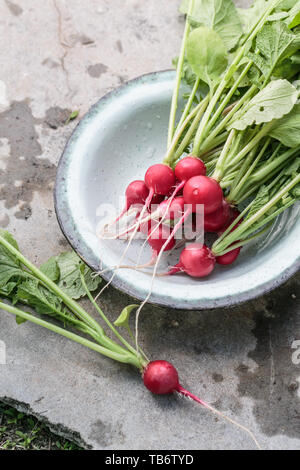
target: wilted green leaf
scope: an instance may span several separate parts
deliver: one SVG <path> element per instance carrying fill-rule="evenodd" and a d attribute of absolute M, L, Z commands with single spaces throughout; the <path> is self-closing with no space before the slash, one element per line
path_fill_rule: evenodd
<path fill-rule="evenodd" d="M 139 307 L 139 305 L 133 304 L 134 305 L 130 305 L 124 308 L 121 313 L 117 320 L 113 324 L 119 327 L 124 327 L 128 329 L 129 327 L 129 320 L 131 312 L 135 309 Z"/>
<path fill-rule="evenodd" d="M 75 110 L 77 111 L 73 111 L 68 118 L 65 123 L 65 125 L 69 124 L 69 122 L 77 118 L 79 114 L 79 110 Z"/>

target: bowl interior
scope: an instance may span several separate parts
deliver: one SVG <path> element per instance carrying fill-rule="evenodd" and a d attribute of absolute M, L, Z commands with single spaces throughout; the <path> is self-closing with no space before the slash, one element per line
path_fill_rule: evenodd
<path fill-rule="evenodd" d="M 112 217 L 111 207 L 120 208 L 120 198 L 124 202 L 124 194 L 127 184 L 134 179 L 143 179 L 145 171 L 150 165 L 162 161 L 166 148 L 167 127 L 171 97 L 174 80 L 174 72 L 167 71 L 141 77 L 114 91 L 99 101 L 84 118 L 74 132 L 66 148 L 59 165 L 55 192 L 57 214 L 63 231 L 77 252 L 95 269 L 112 267 L 119 264 L 126 242 L 107 240 L 100 241 L 96 234 L 105 217 Z M 299 237 L 300 233 L 299 208 L 298 204 L 277 220 L 271 232 L 243 249 L 237 261 L 230 267 L 218 266 L 208 278 L 199 280 L 183 275 L 155 279 L 150 301 L 158 304 L 191 309 L 226 306 L 249 299 L 275 287 L 286 279 L 299 268 L 300 250 Z M 151 273 L 120 268 L 115 274 L 112 284 L 139 299 L 144 299 L 148 293 L 152 282 Z M 121 264 L 135 264 L 144 241 L 134 240 Z M 177 262 L 180 250 L 161 260 L 160 271 Z M 151 255 L 149 247 L 145 247 L 140 258 L 142 263 L 148 261 Z M 113 273 L 107 271 L 103 276 L 108 280 Z"/>

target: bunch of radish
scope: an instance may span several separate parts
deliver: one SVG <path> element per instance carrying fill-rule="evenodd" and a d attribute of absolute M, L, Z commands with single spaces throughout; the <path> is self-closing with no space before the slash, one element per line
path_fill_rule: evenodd
<path fill-rule="evenodd" d="M 239 214 L 238 210 L 231 206 L 225 199 L 220 184 L 214 179 L 206 175 L 206 167 L 202 160 L 194 156 L 185 156 L 177 163 L 174 169 L 164 164 L 157 164 L 150 166 L 146 172 L 144 180 L 137 180 L 129 184 L 125 192 L 126 200 L 125 208 L 114 223 L 118 222 L 133 206 L 138 206 L 139 210 L 133 223 L 118 235 L 143 233 L 152 251 L 152 256 L 149 263 L 140 267 L 152 266 L 162 253 L 174 249 L 176 232 L 187 222 L 191 224 L 191 215 L 204 211 L 204 232 L 211 233 L 220 233 L 226 229 Z M 178 264 L 168 270 L 170 275 L 180 272 L 184 272 L 190 276 L 200 278 L 207 276 L 213 271 L 215 264 L 226 265 L 232 264 L 238 257 L 241 248 L 230 251 L 224 255 L 218 257 L 208 246 L 195 242 L 187 245 L 181 252 Z M 157 202 L 159 197 L 165 198 L 152 211 L 153 201 Z M 169 221 L 173 221 L 173 228 L 165 224 Z"/>

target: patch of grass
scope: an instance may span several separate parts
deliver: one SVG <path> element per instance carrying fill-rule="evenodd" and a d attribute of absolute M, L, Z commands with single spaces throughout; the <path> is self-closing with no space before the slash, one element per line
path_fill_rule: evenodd
<path fill-rule="evenodd" d="M 74 443 L 51 433 L 47 426 L 40 422 L 34 417 L 19 412 L 15 409 L 0 402 L 0 451 L 3 450 L 83 450 Z"/>

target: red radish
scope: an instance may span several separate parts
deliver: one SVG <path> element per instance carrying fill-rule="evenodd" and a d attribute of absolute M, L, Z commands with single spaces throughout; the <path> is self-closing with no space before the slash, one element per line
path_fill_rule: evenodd
<path fill-rule="evenodd" d="M 170 237 L 170 227 L 165 225 L 160 225 L 155 228 L 149 231 L 149 235 L 148 242 L 156 256 L 161 251 L 163 247 L 165 248 L 164 249 L 163 251 L 168 251 L 172 249 L 175 245 L 175 241 L 174 237 Z M 165 247 L 163 246 L 167 241 L 168 239 L 168 243 Z"/>
<path fill-rule="evenodd" d="M 238 247 L 229 252 L 228 252 L 225 254 L 220 256 L 216 256 L 216 262 L 221 265 L 229 265 L 233 263 L 238 257 L 241 250 L 241 247 Z"/>
<path fill-rule="evenodd" d="M 176 165 L 175 172 L 177 168 L 177 178 L 182 182 L 176 186 L 171 196 L 166 204 L 162 203 L 165 210 L 162 215 L 159 211 L 159 216 L 162 217 L 161 223 L 166 218 L 172 213 L 172 208 L 169 212 L 169 209 L 176 194 L 186 183 L 193 175 L 202 175 L 206 174 L 206 168 L 204 164 L 201 160 L 194 157 L 185 157 Z M 150 195 L 153 192 L 157 194 L 169 194 L 176 181 L 174 172 L 167 165 L 157 164 L 149 168 L 145 176 L 145 182 L 150 191 Z M 184 215 L 180 226 L 191 212 L 189 208 Z M 175 208 L 174 211 L 174 218 L 177 218 L 175 214 L 179 212 L 179 216 L 182 216 L 183 210 L 180 214 L 180 207 L 178 212 Z M 158 181 L 158 174 L 160 178 L 165 178 L 165 181 Z M 184 205 L 184 201 L 182 198 L 182 206 Z M 178 224 L 177 230 L 179 228 Z"/>
<path fill-rule="evenodd" d="M 181 196 L 177 196 L 170 202 L 168 199 L 162 202 L 157 209 L 154 214 L 157 217 L 163 217 L 163 218 L 172 220 L 180 218 L 183 215 L 184 211 L 184 198 Z"/>
<path fill-rule="evenodd" d="M 198 175 L 206 176 L 206 167 L 202 160 L 196 157 L 191 156 L 187 156 L 180 160 L 177 164 L 175 168 L 175 175 L 177 179 L 180 183 L 185 183 L 191 178 Z"/>
<path fill-rule="evenodd" d="M 143 220 L 138 223 L 134 223 L 133 227 L 129 227 L 129 229 L 124 231 L 121 235 L 124 235 L 130 231 L 137 225 L 139 226 L 139 231 L 146 234 L 147 223 L 150 229 L 151 220 L 162 219 L 159 224 L 159 225 L 166 219 L 172 220 L 177 219 L 182 217 L 184 213 L 184 199 L 182 196 L 178 196 L 171 199 L 167 199 L 160 203 L 156 210 L 150 214 L 146 216 Z M 154 226 L 155 229 L 155 223 Z"/>
<path fill-rule="evenodd" d="M 231 215 L 230 210 L 230 206 L 227 201 L 223 199 L 222 204 L 215 212 L 205 215 L 204 220 L 204 231 L 211 233 L 216 233 L 220 230 L 227 225 L 230 220 Z"/>
<path fill-rule="evenodd" d="M 179 384 L 179 379 L 177 371 L 174 366 L 170 363 L 166 361 L 162 360 L 157 360 L 149 363 L 144 370 L 143 374 L 143 378 L 144 384 L 152 393 L 161 395 L 162 394 L 169 394 L 174 392 L 178 390 Z"/>
<path fill-rule="evenodd" d="M 177 164 L 175 168 L 175 173 L 176 179 L 175 184 L 175 188 L 172 189 L 168 195 L 168 196 L 172 198 L 177 194 L 181 193 L 185 184 L 191 177 L 199 175 L 206 175 L 206 167 L 202 160 L 196 157 L 188 156 L 181 159 Z"/>
<path fill-rule="evenodd" d="M 228 221 L 221 230 L 218 231 L 218 236 L 220 237 L 234 221 L 235 219 L 239 217 L 240 213 L 237 208 L 230 208 L 230 216 Z M 231 230 L 231 232 L 235 230 L 243 221 L 243 218 L 241 218 Z"/>
<path fill-rule="evenodd" d="M 175 226 L 171 235 L 173 237 L 180 227 L 192 212 L 201 212 L 204 204 L 204 213 L 209 213 L 215 211 L 222 205 L 223 197 L 223 193 L 219 184 L 213 179 L 202 175 L 198 175 L 191 178 L 185 183 L 183 195 L 183 200 L 184 204 L 189 206 Z M 174 194 L 169 200 L 167 208 L 171 205 Z"/>
<path fill-rule="evenodd" d="M 173 170 L 168 166 L 164 164 L 157 164 L 149 167 L 145 175 L 145 183 L 148 188 L 152 198 L 154 194 L 159 195 L 167 195 L 171 189 L 175 184 L 175 175 Z"/>
<path fill-rule="evenodd" d="M 152 198 L 150 206 L 150 210 L 151 210 L 151 206 L 156 206 L 160 204 L 165 198 L 165 196 L 163 195 L 154 194 Z"/>
<path fill-rule="evenodd" d="M 121 213 L 117 218 L 114 223 L 118 222 L 125 213 L 134 205 L 144 205 L 147 198 L 149 194 L 149 190 L 144 181 L 140 180 L 135 180 L 129 184 L 127 188 L 125 193 L 126 201 L 125 206 Z"/>
<path fill-rule="evenodd" d="M 215 257 L 212 252 L 205 244 L 195 243 L 191 243 L 185 247 L 181 253 L 179 263 L 168 271 L 169 276 L 175 274 L 178 272 L 184 272 L 190 276 L 200 278 L 208 276 L 213 270 L 215 266 L 216 261 Z"/>
<path fill-rule="evenodd" d="M 146 235 L 148 235 L 149 231 L 154 229 L 157 225 L 158 222 L 152 219 L 146 221 L 141 223 L 138 230 L 142 233 Z"/>
<path fill-rule="evenodd" d="M 124 259 L 127 253 L 132 241 L 137 233 L 139 226 L 143 218 L 151 203 L 152 199 L 155 194 L 160 195 L 166 195 L 170 190 L 175 183 L 175 175 L 173 170 L 168 166 L 164 164 L 157 164 L 149 167 L 145 175 L 145 183 L 149 191 L 149 192 L 142 209 L 141 209 L 136 225 L 130 228 L 131 235 L 127 244 L 121 256 L 120 261 L 107 284 L 103 287 L 97 295 L 95 299 L 96 300 L 101 296 L 104 291 L 112 282 L 115 276 L 117 271 L 121 266 Z M 119 235 L 122 236 L 123 234 Z"/>
<path fill-rule="evenodd" d="M 197 205 L 204 205 L 204 214 L 210 214 L 218 209 L 222 205 L 223 197 L 223 193 L 221 188 L 218 182 L 212 178 L 205 176 L 199 175 L 191 178 L 185 183 L 183 194 L 184 200 L 186 205 L 191 205 L 193 213 L 197 211 Z"/>
<path fill-rule="evenodd" d="M 143 382 L 147 389 L 154 394 L 159 395 L 165 395 L 174 393 L 178 393 L 181 395 L 191 399 L 200 404 L 207 409 L 246 432 L 253 440 L 258 448 L 261 449 L 260 445 L 252 432 L 244 426 L 238 423 L 217 410 L 184 388 L 180 385 L 178 373 L 175 367 L 170 362 L 162 360 L 158 360 L 147 363 L 143 371 Z"/>

